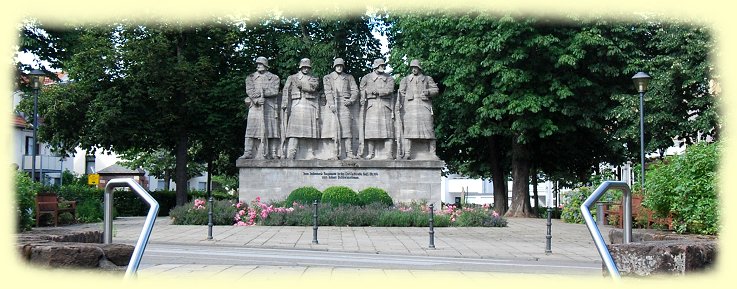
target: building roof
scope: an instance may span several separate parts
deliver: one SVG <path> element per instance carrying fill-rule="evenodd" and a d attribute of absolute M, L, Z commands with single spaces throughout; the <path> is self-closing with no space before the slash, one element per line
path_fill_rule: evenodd
<path fill-rule="evenodd" d="M 19 115 L 14 115 L 13 122 L 12 122 L 15 128 L 16 127 L 23 128 L 30 127 L 30 126 L 24 118 Z"/>
<path fill-rule="evenodd" d="M 99 174 L 120 175 L 140 175 L 146 173 L 141 169 L 139 168 L 135 170 L 129 169 L 122 166 L 117 163 L 114 164 L 97 172 Z"/>

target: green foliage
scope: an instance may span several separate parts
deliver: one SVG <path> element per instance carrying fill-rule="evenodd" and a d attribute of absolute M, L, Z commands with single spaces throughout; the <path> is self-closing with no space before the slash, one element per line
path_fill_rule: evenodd
<path fill-rule="evenodd" d="M 177 225 L 208 225 L 208 209 L 209 203 L 207 203 L 201 208 L 195 208 L 194 200 L 183 206 L 177 206 L 169 212 L 169 215 L 172 220 L 172 224 Z M 237 210 L 232 200 L 216 200 L 213 209 L 213 225 L 232 225 L 234 222 L 233 218 Z"/>
<path fill-rule="evenodd" d="M 385 190 L 379 188 L 373 187 L 369 187 L 362 190 L 357 194 L 362 204 L 366 205 L 374 203 L 379 203 L 387 207 L 393 206 L 393 201 L 389 195 Z"/>
<path fill-rule="evenodd" d="M 495 14 L 472 10 L 461 14 L 435 11 L 390 14 L 386 20 L 391 52 L 390 65 L 400 74 L 407 73 L 410 59 L 422 59 L 424 72 L 437 80 L 441 93 L 433 99 L 438 155 L 446 161 L 449 171 L 471 176 L 505 178 L 498 171 L 510 172 L 526 162 L 512 162 L 514 144 L 528 144 L 517 153 L 532 162 L 531 166 L 556 179 L 577 182 L 588 178 L 592 166 L 602 162 L 615 163 L 637 159 L 639 146 L 638 100 L 630 78 L 638 71 L 646 71 L 654 78 L 645 97 L 646 127 L 658 129 L 646 130 L 647 152 L 671 146 L 673 135 L 693 140 L 697 134 L 704 133 L 718 137 L 721 126 L 716 108 L 718 90 L 711 89 L 710 81 L 715 79 L 715 65 L 709 58 L 715 49 L 712 31 L 703 25 L 684 23 L 656 15 L 616 22 L 601 18 L 583 18 L 572 16 L 554 20 L 513 13 Z"/>
<path fill-rule="evenodd" d="M 83 174 L 82 175 L 78 175 L 72 171 L 66 170 L 62 173 L 62 184 L 65 185 L 69 185 L 73 184 L 80 185 L 86 185 L 87 183 L 87 175 Z"/>
<path fill-rule="evenodd" d="M 143 168 L 151 175 L 163 180 L 168 176 L 174 176 L 175 158 L 172 152 L 161 149 L 159 149 L 152 151 L 142 151 L 135 148 L 120 152 L 120 156 L 123 160 L 119 163 L 123 166 L 132 169 Z M 187 164 L 187 177 L 192 178 L 198 176 L 206 169 L 201 163 L 191 160 Z"/>
<path fill-rule="evenodd" d="M 407 213 L 395 210 L 390 210 L 382 213 L 379 217 L 377 221 L 376 226 L 383 227 L 412 227 L 416 219 L 418 219 L 416 211 Z M 429 216 L 425 215 L 425 218 L 429 218 Z"/>
<path fill-rule="evenodd" d="M 357 193 L 350 188 L 343 186 L 333 186 L 326 188 L 323 192 L 321 200 L 322 203 L 327 204 L 334 206 L 345 205 L 361 205 L 361 201 L 359 198 Z"/>
<path fill-rule="evenodd" d="M 286 200 L 286 205 L 291 207 L 293 203 L 304 204 L 312 204 L 316 200 L 321 201 L 323 193 L 317 189 L 308 185 L 307 187 L 301 187 L 294 190 L 289 195 Z"/>
<path fill-rule="evenodd" d="M 103 206 L 102 201 L 90 198 L 82 201 L 77 204 L 77 220 L 82 223 L 90 223 L 99 222 L 103 221 L 104 215 Z"/>
<path fill-rule="evenodd" d="M 15 171 L 15 202 L 14 207 L 17 220 L 17 231 L 23 231 L 30 230 L 34 224 L 35 218 L 35 198 L 40 186 L 39 184 L 32 181 L 29 175 L 23 172 Z"/>
<path fill-rule="evenodd" d="M 308 17 L 272 16 L 245 19 L 227 18 L 206 19 L 197 23 L 174 21 L 144 23 L 121 19 L 98 25 L 52 26 L 30 20 L 19 28 L 22 42 L 18 50 L 30 52 L 51 63 L 53 68 L 68 72 L 70 81 L 63 85 L 55 85 L 43 90 L 39 99 L 39 111 L 44 117 L 44 126 L 40 128 L 39 137 L 60 153 L 71 153 L 77 147 L 107 149 L 130 153 L 131 159 L 158 175 L 165 174 L 170 167 L 173 151 L 180 164 L 175 167 L 184 171 L 186 164 L 213 163 L 211 175 L 236 175 L 237 169 L 232 164 L 243 151 L 242 140 L 246 110 L 243 105 L 244 78 L 256 69 L 253 60 L 259 55 L 269 58 L 271 70 L 282 78 L 297 71 L 296 65 L 302 57 L 311 57 L 315 75 L 326 75 L 335 56 L 345 58 L 347 72 L 360 76 L 368 72 L 370 60 L 381 56 L 379 41 L 371 35 L 375 22 L 365 14 L 324 17 L 316 14 Z M 182 203 L 186 200 L 185 186 L 179 186 L 177 202 Z M 25 99 L 20 107 L 27 113 L 32 106 Z M 29 67 L 18 63 L 18 72 Z M 186 175 L 174 173 L 175 178 Z"/>
<path fill-rule="evenodd" d="M 565 196 L 563 202 L 563 208 L 561 214 L 561 218 L 564 222 L 569 223 L 584 223 L 585 221 L 582 214 L 581 215 L 580 207 L 587 198 L 593 193 L 590 187 L 581 187 L 568 192 Z M 595 214 L 592 208 L 592 215 L 596 215 Z"/>
<path fill-rule="evenodd" d="M 216 175 L 212 175 L 213 191 L 216 192 L 223 192 L 221 193 L 237 192 L 238 188 L 238 176 Z"/>
<path fill-rule="evenodd" d="M 547 218 L 547 209 L 549 208 L 545 207 L 542 206 L 537 208 L 537 217 L 540 218 Z M 557 208 L 553 207 L 551 213 L 551 218 L 554 219 L 560 219 L 561 217 L 562 210 L 561 208 Z"/>
<path fill-rule="evenodd" d="M 371 206 L 367 207 L 355 206 L 338 206 L 325 210 L 324 217 L 319 220 L 331 226 L 370 226 L 375 224 L 376 220 L 382 212 L 381 206 Z"/>
<path fill-rule="evenodd" d="M 644 195 L 643 205 L 653 210 L 657 216 L 664 217 L 672 214 L 675 229 L 677 233 L 719 234 L 719 200 L 716 186 L 718 182 L 717 174 L 720 144 L 699 143 L 688 147 L 684 154 L 667 158 L 663 161 L 654 165 L 646 173 L 646 189 Z"/>
<path fill-rule="evenodd" d="M 500 216 L 494 216 L 487 211 L 483 210 L 472 210 L 470 211 L 462 211 L 456 219 L 456 222 L 452 225 L 462 227 L 505 227 L 507 223 L 506 219 Z"/>

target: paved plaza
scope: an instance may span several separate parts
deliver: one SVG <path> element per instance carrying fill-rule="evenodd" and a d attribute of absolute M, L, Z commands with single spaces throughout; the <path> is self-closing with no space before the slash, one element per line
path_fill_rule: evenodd
<path fill-rule="evenodd" d="M 600 258 L 585 225 L 564 223 L 559 220 L 552 220 L 552 254 L 545 254 L 546 237 L 546 219 L 508 218 L 508 227 L 496 228 L 474 227 L 455 227 L 435 228 L 435 248 L 430 250 L 428 228 L 384 227 L 318 227 L 318 244 L 313 244 L 313 227 L 265 226 L 213 226 L 213 239 L 207 239 L 208 226 L 172 225 L 169 217 L 158 217 L 150 237 L 149 248 L 158 246 L 196 245 L 202 248 L 223 249 L 267 249 L 296 250 L 310 252 L 368 253 L 382 255 L 481 259 L 516 260 L 521 262 L 578 263 L 591 267 L 600 264 Z M 232 265 L 227 264 L 213 265 L 192 263 L 186 264 L 147 263 L 145 254 L 144 261 L 139 269 L 138 277 L 153 276 L 191 276 L 192 273 L 233 277 L 258 276 L 262 278 L 285 274 L 297 277 L 332 276 L 379 273 L 383 276 L 423 276 L 427 271 L 415 270 L 310 266 Z M 142 229 L 144 217 L 121 217 L 114 221 L 113 242 L 134 245 Z M 500 275 L 495 272 L 474 272 L 473 264 L 467 269 L 446 274 L 482 277 Z M 66 226 L 70 229 L 102 229 L 101 223 Z M 601 229 L 606 234 L 612 227 L 605 227 Z M 592 271 L 594 276 L 600 273 Z"/>

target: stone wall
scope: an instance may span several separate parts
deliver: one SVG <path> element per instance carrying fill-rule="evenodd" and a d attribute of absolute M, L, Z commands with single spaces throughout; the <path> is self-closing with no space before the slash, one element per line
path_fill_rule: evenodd
<path fill-rule="evenodd" d="M 410 161 L 394 160 L 269 160 L 239 159 L 236 164 L 239 169 L 239 195 L 241 201 L 250 202 L 259 196 L 263 201 L 272 200 L 283 200 L 296 188 L 304 186 L 312 186 L 320 190 L 333 186 L 346 186 L 358 191 L 368 187 L 377 187 L 386 190 L 395 202 L 407 202 L 415 200 L 425 200 L 438 206 L 440 201 L 441 170 L 445 164 L 441 161 L 426 161 L 414 160 Z"/>
<path fill-rule="evenodd" d="M 633 231 L 631 244 L 622 244 L 622 230 L 615 229 L 610 231 L 609 236 L 611 243 L 608 248 L 619 271 L 622 276 L 674 275 L 684 275 L 695 272 L 702 272 L 709 269 L 716 263 L 717 253 L 717 242 L 715 237 L 711 236 L 689 235 L 680 235 L 675 233 L 650 230 L 639 230 Z"/>
<path fill-rule="evenodd" d="M 60 268 L 82 268 L 124 271 L 130 260 L 134 249 L 132 245 L 116 244 L 101 244 L 102 236 L 101 231 L 65 231 L 58 229 L 54 230 L 43 230 L 18 235 L 17 245 L 22 259 L 32 264 L 45 267 Z"/>

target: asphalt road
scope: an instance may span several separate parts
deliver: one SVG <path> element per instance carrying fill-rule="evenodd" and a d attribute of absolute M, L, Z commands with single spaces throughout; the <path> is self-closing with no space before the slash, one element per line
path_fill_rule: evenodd
<path fill-rule="evenodd" d="M 601 262 L 562 261 L 558 260 L 515 260 L 509 259 L 441 257 L 342 252 L 296 249 L 273 249 L 193 245 L 149 244 L 146 249 L 139 269 L 145 271 L 147 268 L 162 264 L 183 264 L 245 266 L 280 266 L 334 268 L 366 268 L 375 269 L 430 270 L 484 272 L 574 275 L 602 276 Z"/>

